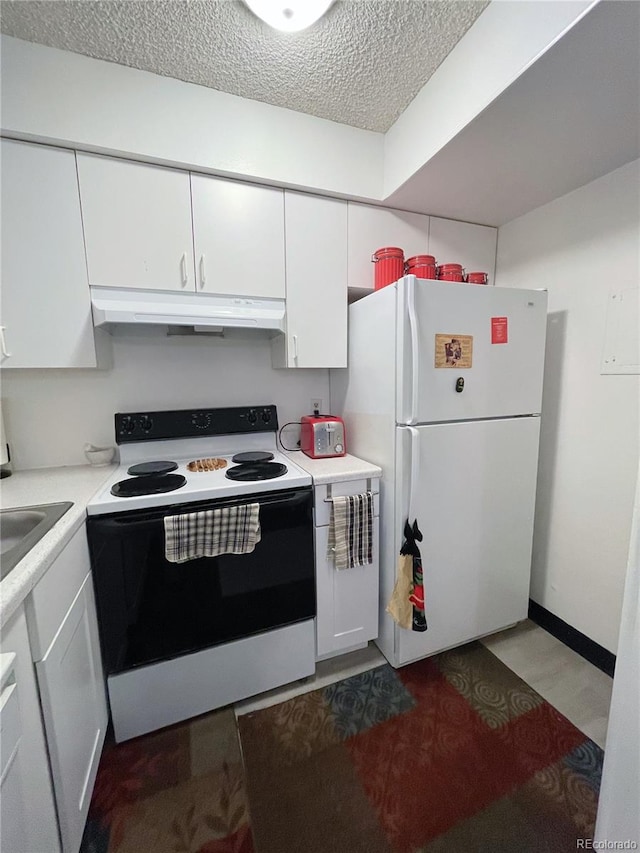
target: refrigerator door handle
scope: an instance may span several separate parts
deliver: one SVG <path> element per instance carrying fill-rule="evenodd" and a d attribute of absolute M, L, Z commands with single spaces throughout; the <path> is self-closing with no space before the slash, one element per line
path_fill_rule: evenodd
<path fill-rule="evenodd" d="M 411 399 L 409 423 L 414 425 L 417 421 L 418 413 L 419 367 L 419 357 L 418 334 L 417 319 L 415 301 L 415 277 L 411 275 L 408 279 L 407 305 L 411 340 L 411 375 L 412 379 L 411 392 Z"/>
<path fill-rule="evenodd" d="M 416 497 L 420 472 L 419 435 L 419 430 L 413 427 L 408 427 L 411 439 L 411 452 L 409 501 L 408 514 L 409 524 L 415 517 Z"/>

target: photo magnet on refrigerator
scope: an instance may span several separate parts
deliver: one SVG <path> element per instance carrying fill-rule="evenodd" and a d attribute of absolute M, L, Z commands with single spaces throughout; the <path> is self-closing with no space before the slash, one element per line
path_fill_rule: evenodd
<path fill-rule="evenodd" d="M 472 368 L 473 341 L 473 336 L 467 335 L 435 334 L 435 368 Z"/>

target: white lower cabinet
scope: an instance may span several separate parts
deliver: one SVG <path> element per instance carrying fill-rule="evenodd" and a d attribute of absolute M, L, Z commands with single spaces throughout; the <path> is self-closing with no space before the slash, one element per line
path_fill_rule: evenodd
<path fill-rule="evenodd" d="M 105 735 L 108 718 L 105 687 L 101 662 L 95 602 L 85 526 L 75 534 L 38 584 L 26 602 L 31 654 L 34 663 L 49 758 L 52 783 L 63 853 L 75 853 L 79 850 Z"/>
<path fill-rule="evenodd" d="M 60 843 L 46 742 L 40 708 L 39 697 L 30 648 L 25 609 L 21 606 L 1 628 L 2 652 L 14 654 L 13 671 L 14 683 L 3 689 L 0 725 L 0 754 L 2 758 L 2 785 L 0 851 L 11 853 L 60 853 Z M 18 701 L 20 714 L 18 731 L 14 715 Z"/>
<path fill-rule="evenodd" d="M 81 841 L 107 725 L 107 714 L 97 632 L 95 603 L 91 575 L 88 574 L 53 642 L 43 659 L 35 664 L 40 691 L 63 848 L 65 852 L 77 851 Z"/>
<path fill-rule="evenodd" d="M 317 659 L 327 658 L 364 646 L 378 635 L 379 567 L 379 554 L 378 479 L 371 488 L 374 493 L 374 509 L 372 553 L 372 564 L 336 571 L 332 558 L 327 556 L 330 505 L 327 494 L 334 496 L 362 493 L 367 489 L 367 481 L 349 481 L 315 487 L 316 513 L 315 546 L 316 550 L 316 590 L 317 608 L 316 627 Z"/>
<path fill-rule="evenodd" d="M 2 682 L 0 686 L 0 828 L 0 850 L 13 851 L 26 851 L 29 845 L 24 804 L 24 782 L 20 759 L 23 735 L 20 718 L 20 709 L 13 665 L 15 658 L 15 654 L 0 655 L 2 670 Z"/>

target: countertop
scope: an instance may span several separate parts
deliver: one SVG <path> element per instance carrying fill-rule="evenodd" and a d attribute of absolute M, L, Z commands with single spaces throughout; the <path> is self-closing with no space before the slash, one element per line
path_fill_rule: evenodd
<path fill-rule="evenodd" d="M 344 457 L 336 457 L 321 459 L 312 459 L 300 451 L 290 451 L 285 454 L 299 467 L 311 474 L 315 485 L 371 478 L 381 477 L 382 469 L 378 466 L 360 459 L 347 453 Z"/>
<path fill-rule="evenodd" d="M 86 505 L 90 499 L 117 466 L 93 467 L 86 465 L 19 471 L 0 481 L 0 504 L 3 509 L 8 509 L 64 501 L 72 501 L 73 505 L 52 528 L 38 542 L 0 583 L 0 624 L 5 624 L 27 596 L 84 521 L 86 517 Z"/>

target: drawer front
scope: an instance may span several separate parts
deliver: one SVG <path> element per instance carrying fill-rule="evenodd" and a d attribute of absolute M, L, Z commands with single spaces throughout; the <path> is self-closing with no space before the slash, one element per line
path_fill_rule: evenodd
<path fill-rule="evenodd" d="M 90 569 L 90 561 L 86 535 L 86 529 L 84 524 L 75 534 L 38 583 L 26 601 L 26 612 L 33 661 L 39 661 L 44 657 Z"/>
<path fill-rule="evenodd" d="M 379 516 L 379 478 L 368 479 L 355 480 L 319 485 L 314 488 L 315 512 L 315 527 L 328 525 L 330 519 L 331 501 L 327 498 L 340 496 L 358 494 L 366 492 L 368 488 L 374 493 L 374 516 Z"/>

